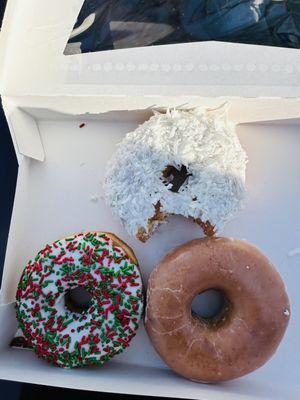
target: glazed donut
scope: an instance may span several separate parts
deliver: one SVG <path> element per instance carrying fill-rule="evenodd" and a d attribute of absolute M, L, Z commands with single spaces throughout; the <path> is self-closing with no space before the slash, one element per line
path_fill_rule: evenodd
<path fill-rule="evenodd" d="M 110 233 L 91 232 L 77 234 L 55 242 L 41 250 L 33 261 L 29 261 L 21 277 L 16 296 L 16 305 L 17 319 L 25 337 L 38 356 L 61 367 L 69 368 L 89 365 L 102 364 L 125 349 L 135 335 L 143 309 L 142 281 L 137 261 L 131 249 L 116 236 Z M 85 310 L 78 309 L 70 304 L 67 296 L 71 290 L 78 287 L 85 289 L 91 298 Z"/>
<path fill-rule="evenodd" d="M 190 380 L 202 382 L 213 382 L 230 380 L 244 375 L 260 367 L 273 355 L 283 336 L 288 324 L 290 313 L 289 301 L 283 283 L 279 274 L 265 256 L 255 247 L 244 241 L 225 238 L 207 238 L 190 241 L 168 253 L 151 274 L 148 286 L 146 320 L 147 331 L 157 352 L 174 371 Z M 191 312 L 192 301 L 200 293 L 209 289 L 216 289 L 222 292 L 225 300 L 222 312 L 207 320 Z"/>
<path fill-rule="evenodd" d="M 175 214 L 193 218 L 203 229 L 206 235 L 211 236 L 223 226 L 239 208 L 245 192 L 245 173 L 247 158 L 234 130 L 227 122 L 227 104 L 218 109 L 210 110 L 199 108 L 192 110 L 168 110 L 162 113 L 157 112 L 146 122 L 125 137 L 108 165 L 104 186 L 105 196 L 114 213 L 122 220 L 128 233 L 145 242 L 159 225 L 167 220 L 167 216 Z"/>

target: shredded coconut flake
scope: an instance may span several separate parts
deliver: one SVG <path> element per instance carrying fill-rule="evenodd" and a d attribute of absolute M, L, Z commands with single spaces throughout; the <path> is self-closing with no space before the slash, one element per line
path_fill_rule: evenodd
<path fill-rule="evenodd" d="M 105 194 L 108 203 L 123 222 L 128 232 L 132 235 L 136 235 L 139 229 L 143 228 L 147 233 L 149 220 L 155 213 L 155 205 L 159 202 L 161 212 L 167 215 L 172 214 L 181 215 L 210 222 L 218 231 L 240 207 L 245 191 L 245 174 L 247 159 L 246 155 L 233 128 L 228 125 L 224 106 L 215 110 L 207 110 L 198 108 L 191 111 L 174 109 L 161 113 L 155 112 L 154 116 L 127 135 L 119 145 L 115 154 L 108 165 L 104 186 Z M 177 193 L 172 192 L 162 181 L 162 174 L 166 167 L 171 165 L 179 169 L 183 164 L 191 175 Z"/>

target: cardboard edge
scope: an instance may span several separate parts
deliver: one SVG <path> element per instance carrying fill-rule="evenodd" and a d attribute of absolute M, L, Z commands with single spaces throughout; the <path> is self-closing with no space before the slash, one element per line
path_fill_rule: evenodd
<path fill-rule="evenodd" d="M 45 157 L 45 153 L 43 147 L 37 122 L 31 115 L 25 112 L 22 108 L 17 106 L 12 100 L 4 97 L 3 100 L 3 107 L 10 130 L 19 163 L 21 162 L 20 155 L 29 157 L 39 161 L 44 161 Z"/>
<path fill-rule="evenodd" d="M 229 102 L 231 106 L 229 110 L 229 119 L 235 124 L 275 121 L 300 118 L 300 98 L 260 97 L 221 96 L 215 97 L 195 95 L 163 96 L 164 95 L 148 96 L 137 95 L 131 96 L 105 95 L 91 96 L 65 95 L 63 96 L 28 96 L 15 98 L 19 106 L 28 113 L 33 116 L 32 109 L 39 109 L 50 110 L 59 114 L 82 117 L 120 111 L 150 111 L 155 108 L 178 107 L 183 108 L 203 106 L 209 108 L 214 108 L 225 102 Z"/>

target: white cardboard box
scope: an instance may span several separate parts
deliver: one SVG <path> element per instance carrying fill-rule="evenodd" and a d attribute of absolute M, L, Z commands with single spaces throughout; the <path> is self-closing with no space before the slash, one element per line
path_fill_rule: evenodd
<path fill-rule="evenodd" d="M 300 327 L 299 256 L 293 255 L 300 246 L 300 99 L 300 59 L 298 50 L 218 43 L 198 43 L 123 50 L 72 56 L 63 56 L 64 47 L 83 1 L 9 0 L 0 41 L 0 87 L 3 103 L 19 162 L 18 180 L 1 289 L 0 324 L 0 378 L 49 385 L 89 390 L 209 400 L 296 400 L 300 398 L 300 353 L 298 343 Z M 245 207 L 227 227 L 222 234 L 246 239 L 258 245 L 278 268 L 287 286 L 292 306 L 292 318 L 286 335 L 278 351 L 271 361 L 259 370 L 241 379 L 218 385 L 203 385 L 190 382 L 172 373 L 156 355 L 142 326 L 129 349 L 103 367 L 64 371 L 37 359 L 31 351 L 10 349 L 9 344 L 17 328 L 13 304 L 18 280 L 25 263 L 46 243 L 73 232 L 83 230 L 110 230 L 119 235 L 132 246 L 138 257 L 146 280 L 157 261 L 171 248 L 199 235 L 198 227 L 183 218 L 175 217 L 145 245 L 129 237 L 104 203 L 101 185 L 105 165 L 116 145 L 127 132 L 149 117 L 153 106 L 206 105 L 219 105 L 226 98 L 232 101 L 231 119 L 236 122 L 240 139 L 250 158 L 247 176 L 248 194 Z M 99 197 L 98 202 L 91 201 L 91 196 Z M 83 121 L 86 125 L 82 130 L 78 127 Z"/>

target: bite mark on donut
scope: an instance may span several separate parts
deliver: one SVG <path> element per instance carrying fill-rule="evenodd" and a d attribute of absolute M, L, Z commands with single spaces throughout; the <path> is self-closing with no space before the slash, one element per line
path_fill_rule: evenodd
<path fill-rule="evenodd" d="M 142 242 L 142 243 L 146 243 L 153 233 L 158 227 L 159 225 L 167 220 L 169 215 L 173 214 L 168 214 L 161 212 L 161 204 L 159 200 L 154 206 L 155 212 L 153 216 L 148 221 L 147 230 L 143 227 L 139 228 L 136 236 L 138 240 Z M 193 220 L 202 228 L 204 234 L 208 237 L 213 237 L 216 233 L 215 225 L 214 227 L 209 221 L 204 222 L 199 218 Z"/>
<path fill-rule="evenodd" d="M 210 221 L 203 222 L 200 218 L 196 218 L 195 221 L 202 229 L 205 235 L 209 237 L 213 237 L 216 233 L 215 228 L 210 222 Z"/>
<path fill-rule="evenodd" d="M 154 214 L 148 221 L 147 232 L 144 227 L 140 227 L 138 230 L 137 237 L 141 242 L 145 243 L 150 237 L 159 224 L 167 220 L 167 215 L 161 212 L 161 204 L 159 200 L 154 206 L 155 213 Z"/>

